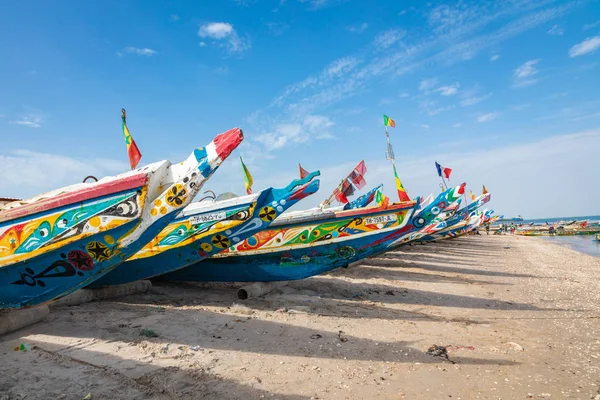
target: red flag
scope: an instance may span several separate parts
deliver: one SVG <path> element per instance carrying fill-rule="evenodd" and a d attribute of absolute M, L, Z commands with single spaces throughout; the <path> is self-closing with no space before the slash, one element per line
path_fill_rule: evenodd
<path fill-rule="evenodd" d="M 354 194 L 355 190 L 351 183 L 347 180 L 344 180 L 341 186 L 342 186 L 342 192 L 346 197 Z"/>
<path fill-rule="evenodd" d="M 309 175 L 309 172 L 302 168 L 299 162 L 298 167 L 299 165 L 300 178 L 303 179 Z"/>
<path fill-rule="evenodd" d="M 339 189 L 340 188 L 336 188 L 333 193 L 334 196 L 337 201 L 344 204 L 348 203 L 348 199 L 347 198 Z"/>
<path fill-rule="evenodd" d="M 351 173 L 349 177 L 350 181 L 358 188 L 356 189 L 361 189 L 366 185 L 366 181 L 364 178 L 364 174 L 366 174 L 367 170 L 367 169 L 363 159 L 355 168 Z"/>

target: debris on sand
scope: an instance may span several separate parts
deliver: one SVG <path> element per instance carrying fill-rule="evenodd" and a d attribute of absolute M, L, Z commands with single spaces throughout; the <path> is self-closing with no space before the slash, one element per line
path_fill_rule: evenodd
<path fill-rule="evenodd" d="M 160 336 L 154 331 L 154 330 L 146 328 L 145 328 L 140 331 L 140 336 L 142 336 L 150 338 L 155 338 Z"/>
<path fill-rule="evenodd" d="M 456 362 L 449 359 L 447 347 L 449 346 L 440 346 L 433 344 L 435 345 L 430 346 L 426 352 L 426 354 L 436 357 L 441 357 L 446 359 L 452 363 L 452 364 L 456 364 Z"/>

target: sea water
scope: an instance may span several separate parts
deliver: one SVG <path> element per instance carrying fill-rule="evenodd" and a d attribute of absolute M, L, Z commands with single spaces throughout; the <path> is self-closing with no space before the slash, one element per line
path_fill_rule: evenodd
<path fill-rule="evenodd" d="M 583 221 L 587 220 L 591 223 L 600 222 L 600 215 L 595 215 L 593 216 L 581 216 L 569 217 L 551 218 L 525 219 L 524 221 L 516 222 L 515 223 L 526 225 L 532 223 L 532 221 L 536 225 L 545 225 L 545 223 L 551 224 L 559 222 L 563 222 L 567 223 L 575 220 L 579 221 Z"/>
<path fill-rule="evenodd" d="M 577 251 L 594 256 L 600 257 L 600 243 L 596 239 L 596 235 L 582 235 L 578 236 L 575 235 L 571 236 L 541 236 L 538 238 L 549 241 L 553 243 L 565 246 Z"/>

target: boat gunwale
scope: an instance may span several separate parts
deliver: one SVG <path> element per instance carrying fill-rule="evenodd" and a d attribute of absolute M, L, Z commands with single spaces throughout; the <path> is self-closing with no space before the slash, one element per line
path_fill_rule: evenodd
<path fill-rule="evenodd" d="M 137 174 L 110 181 L 97 184 L 95 183 L 80 190 L 69 192 L 46 198 L 30 203 L 25 204 L 9 209 L 0 212 L 0 223 L 19 219 L 23 217 L 33 216 L 41 213 L 90 200 L 107 196 L 130 190 L 137 187 L 143 187 L 148 183 L 149 177 L 147 173 L 142 172 Z"/>

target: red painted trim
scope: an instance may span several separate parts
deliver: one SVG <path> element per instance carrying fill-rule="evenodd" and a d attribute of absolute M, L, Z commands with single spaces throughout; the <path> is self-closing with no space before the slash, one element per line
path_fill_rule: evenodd
<path fill-rule="evenodd" d="M 99 184 L 95 183 L 76 191 L 61 194 L 34 202 L 34 203 L 22 205 L 15 208 L 0 212 L 0 222 L 35 214 L 57 208 L 120 192 L 146 185 L 148 181 L 148 175 L 144 173 L 126 177 L 108 182 Z"/>

